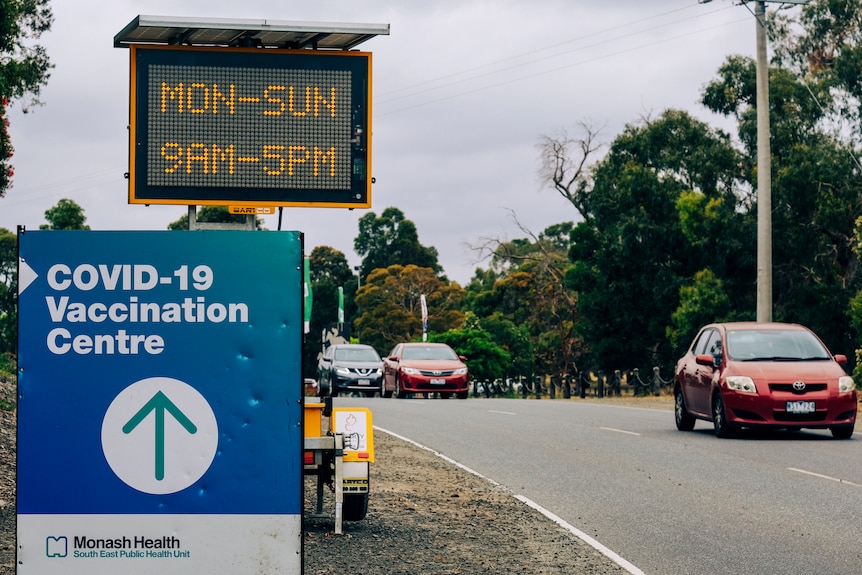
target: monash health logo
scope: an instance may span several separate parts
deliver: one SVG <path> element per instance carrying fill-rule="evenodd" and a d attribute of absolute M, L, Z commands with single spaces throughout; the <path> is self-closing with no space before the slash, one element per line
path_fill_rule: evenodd
<path fill-rule="evenodd" d="M 51 536 L 46 537 L 46 553 L 47 557 L 67 557 L 68 553 L 68 539 L 64 536 L 57 537 Z"/>

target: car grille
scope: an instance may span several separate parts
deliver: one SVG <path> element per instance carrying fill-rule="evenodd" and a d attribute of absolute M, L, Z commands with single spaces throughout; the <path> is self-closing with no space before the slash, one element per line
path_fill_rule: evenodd
<path fill-rule="evenodd" d="M 821 392 L 827 389 L 827 383 L 807 383 L 803 390 L 795 390 L 792 383 L 770 383 L 769 386 L 770 391 L 775 392 L 791 393 L 795 395 L 805 395 L 806 393 Z"/>
<path fill-rule="evenodd" d="M 446 377 L 450 376 L 454 374 L 454 370 L 420 370 L 420 374 L 427 377 Z"/>
<path fill-rule="evenodd" d="M 372 368 L 350 368 L 351 372 L 363 377 L 367 377 L 373 374 L 377 370 Z"/>

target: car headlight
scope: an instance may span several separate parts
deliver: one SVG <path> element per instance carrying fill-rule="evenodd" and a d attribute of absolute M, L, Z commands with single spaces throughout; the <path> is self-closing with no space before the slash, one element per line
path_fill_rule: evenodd
<path fill-rule="evenodd" d="M 337 374 L 342 375 L 348 375 L 350 374 L 350 370 L 348 368 L 340 367 L 335 370 Z"/>
<path fill-rule="evenodd" d="M 757 394 L 756 386 L 751 378 L 747 376 L 728 376 L 726 380 L 728 388 L 735 391 Z"/>
<path fill-rule="evenodd" d="M 468 369 L 465 367 L 466 368 L 461 368 L 454 370 L 453 375 L 462 375 L 467 374 Z"/>
<path fill-rule="evenodd" d="M 853 391 L 855 388 L 855 383 L 852 377 L 848 376 L 841 376 L 838 381 L 839 393 L 844 393 Z"/>
<path fill-rule="evenodd" d="M 401 370 L 404 373 L 410 375 L 414 375 L 419 373 L 418 369 L 406 367 L 402 367 Z"/>
<path fill-rule="evenodd" d="M 379 368 L 374 371 L 375 376 L 376 375 L 382 375 L 382 369 Z"/>

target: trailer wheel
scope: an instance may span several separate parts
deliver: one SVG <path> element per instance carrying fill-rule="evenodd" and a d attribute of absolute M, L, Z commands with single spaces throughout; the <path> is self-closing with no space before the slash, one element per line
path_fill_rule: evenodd
<path fill-rule="evenodd" d="M 348 521 L 359 521 L 365 518 L 367 512 L 369 493 L 364 493 L 344 494 L 343 499 L 343 520 Z"/>

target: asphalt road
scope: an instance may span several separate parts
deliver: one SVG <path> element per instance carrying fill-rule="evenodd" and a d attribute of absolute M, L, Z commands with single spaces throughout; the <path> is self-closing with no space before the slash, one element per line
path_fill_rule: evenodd
<path fill-rule="evenodd" d="M 618 406 L 583 400 L 487 399 L 450 400 L 337 398 L 334 405 L 370 407 L 374 425 L 421 443 L 530 499 L 603 544 L 648 575 L 699 575 L 811 573 L 822 575 L 862 573 L 862 438 L 858 431 L 851 440 L 834 441 L 828 431 L 778 432 L 722 440 L 713 437 L 711 425 L 699 421 L 693 432 L 677 432 L 671 410 Z M 422 469 L 417 469 L 416 481 L 422 481 Z"/>

